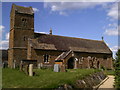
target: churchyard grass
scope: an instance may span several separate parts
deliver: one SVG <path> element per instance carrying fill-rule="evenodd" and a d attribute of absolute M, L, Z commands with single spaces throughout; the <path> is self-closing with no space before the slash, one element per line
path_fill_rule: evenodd
<path fill-rule="evenodd" d="M 108 75 L 115 75 L 115 71 L 113 70 L 104 70 L 104 73 Z"/>
<path fill-rule="evenodd" d="M 66 84 L 74 84 L 74 83 L 76 80 L 81 79 L 88 75 L 99 71 L 100 70 L 90 69 L 70 69 L 66 71 L 68 72 L 53 72 L 53 70 L 51 69 L 34 69 L 35 74 L 36 75 L 31 77 L 22 72 L 17 69 L 4 68 L 2 71 L 2 82 L 3 88 L 56 88 L 61 85 Z"/>

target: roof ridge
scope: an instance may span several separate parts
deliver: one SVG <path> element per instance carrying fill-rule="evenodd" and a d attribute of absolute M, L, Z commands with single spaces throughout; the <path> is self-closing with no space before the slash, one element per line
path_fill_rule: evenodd
<path fill-rule="evenodd" d="M 55 35 L 45 34 L 43 35 L 55 36 L 63 37 L 67 38 L 80 39 L 86 40 L 93 41 L 103 42 L 103 40 L 97 40 L 87 39 L 74 37 L 65 36 Z M 41 32 L 40 34 L 42 34 Z"/>

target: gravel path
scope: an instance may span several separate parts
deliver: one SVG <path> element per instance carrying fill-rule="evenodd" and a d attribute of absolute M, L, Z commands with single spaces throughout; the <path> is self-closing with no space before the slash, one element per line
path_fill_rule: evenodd
<path fill-rule="evenodd" d="M 113 84 L 114 86 L 114 80 L 115 76 L 111 75 L 108 75 L 109 78 L 97 89 L 100 90 L 103 88 L 109 88 L 114 89 Z"/>

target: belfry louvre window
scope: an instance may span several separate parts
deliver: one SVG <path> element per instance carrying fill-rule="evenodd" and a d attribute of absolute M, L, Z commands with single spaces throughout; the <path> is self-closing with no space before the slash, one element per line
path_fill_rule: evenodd
<path fill-rule="evenodd" d="M 25 27 L 27 26 L 27 19 L 26 18 L 22 18 L 22 26 Z"/>
<path fill-rule="evenodd" d="M 49 62 L 48 59 L 49 61 L 49 56 L 50 55 L 46 54 L 44 56 L 44 61 L 45 63 Z"/>

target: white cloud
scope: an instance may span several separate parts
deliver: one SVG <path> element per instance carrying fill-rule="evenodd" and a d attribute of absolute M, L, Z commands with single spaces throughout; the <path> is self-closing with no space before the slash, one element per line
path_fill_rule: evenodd
<path fill-rule="evenodd" d="M 117 27 L 118 26 L 117 23 L 112 23 L 108 24 L 108 27 Z"/>
<path fill-rule="evenodd" d="M 1 25 L 0 26 L 0 39 L 2 39 L 2 34 L 4 31 L 5 26 Z"/>
<path fill-rule="evenodd" d="M 32 7 L 32 8 L 34 12 L 38 12 L 40 10 L 38 8 Z M 28 6 L 24 5 L 26 6 L 23 7 L 30 7 Z"/>
<path fill-rule="evenodd" d="M 66 10 L 70 10 L 83 9 L 95 7 L 97 5 L 101 4 L 101 2 L 96 2 L 98 3 L 94 2 L 95 3 L 89 2 L 49 2 L 48 4 L 48 2 L 44 4 L 45 9 L 46 8 L 51 8 L 49 9 L 53 12 L 59 12 L 60 15 L 66 15 L 66 11 L 65 13 Z"/>
<path fill-rule="evenodd" d="M 114 46 L 110 48 L 113 53 L 113 58 L 117 57 L 116 56 L 116 52 L 118 51 L 119 48 L 120 50 L 120 46 L 116 46 L 118 45 Z"/>
<path fill-rule="evenodd" d="M 107 24 L 109 25 L 104 28 L 105 30 L 104 34 L 110 36 L 115 36 L 120 35 L 120 26 L 117 25 L 117 23 L 109 23 L 111 24 Z"/>
<path fill-rule="evenodd" d="M 65 16 L 67 16 L 67 13 L 62 11 L 60 11 L 59 14 Z"/>
<path fill-rule="evenodd" d="M 0 25 L 0 31 L 4 29 L 5 27 L 2 25 Z"/>
<path fill-rule="evenodd" d="M 9 33 L 7 33 L 6 36 L 6 40 L 10 39 L 9 38 Z"/>
<path fill-rule="evenodd" d="M 117 46 L 113 46 L 111 49 L 110 47 L 111 51 L 116 52 L 117 52 L 118 48 L 120 48 L 120 47 Z"/>
<path fill-rule="evenodd" d="M 112 19 L 110 18 L 117 20 L 118 18 L 118 4 L 116 3 L 112 5 L 111 5 L 108 11 L 107 12 L 107 16 L 111 17 L 109 18 Z"/>
<path fill-rule="evenodd" d="M 114 29 L 106 29 L 105 33 L 104 34 L 111 36 L 115 36 L 119 34 L 118 30 L 113 28 Z"/>
<path fill-rule="evenodd" d="M 8 33 L 4 36 L 6 36 L 5 40 L 0 40 L 0 49 L 8 49 L 9 43 L 8 38 L 9 40 L 9 33 Z M 1 25 L 0 26 L 0 39 L 2 39 L 2 34 L 5 28 L 5 26 Z"/>
<path fill-rule="evenodd" d="M 53 12 L 57 11 L 55 12 L 59 12 L 60 15 L 65 15 L 60 13 L 63 12 L 65 13 L 69 10 L 75 10 L 79 9 L 80 10 L 89 8 L 93 8 L 99 5 L 100 5 L 104 8 L 106 9 L 107 8 L 108 9 L 107 14 L 108 16 L 116 19 L 117 7 L 117 5 L 116 4 L 112 5 L 110 6 L 112 7 L 108 7 L 108 3 L 111 2 L 115 2 L 118 0 L 102 0 L 98 1 L 94 0 L 89 0 L 89 2 L 86 0 L 81 0 L 81 2 L 63 2 L 65 1 L 57 2 L 45 2 L 44 4 L 44 8 L 51 8 L 49 9 Z"/>
<path fill-rule="evenodd" d="M 33 8 L 34 12 L 38 12 L 40 10 L 37 8 Z"/>
<path fill-rule="evenodd" d="M 44 32 L 34 31 L 37 33 L 48 34 L 48 32 Z"/>
<path fill-rule="evenodd" d="M 0 49 L 8 49 L 9 45 L 9 41 L 7 40 L 3 40 L 1 41 L 0 42 Z"/>
<path fill-rule="evenodd" d="M 47 3 L 46 7 L 50 7 L 51 9 L 51 11 L 58 11 L 67 10 L 78 9 L 82 9 L 94 7 L 94 6 L 102 4 L 102 2 L 54 2 L 50 3 Z"/>

